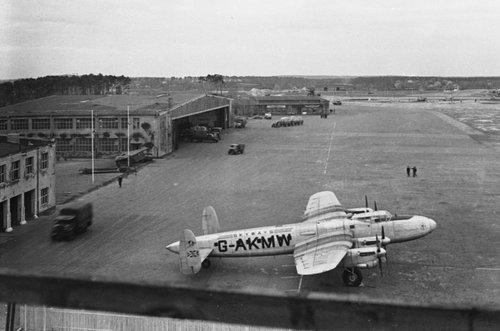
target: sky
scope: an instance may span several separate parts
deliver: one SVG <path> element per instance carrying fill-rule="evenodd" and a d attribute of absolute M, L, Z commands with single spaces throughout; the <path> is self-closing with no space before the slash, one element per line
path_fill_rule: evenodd
<path fill-rule="evenodd" d="M 227 76 L 319 75 L 348 76 L 397 75 L 416 76 L 500 76 L 500 0 L 421 0 L 417 1 L 381 0 L 134 0 L 0 0 L 0 80 L 70 74 L 93 74 L 160 77 L 204 76 L 208 74 L 221 74 Z"/>

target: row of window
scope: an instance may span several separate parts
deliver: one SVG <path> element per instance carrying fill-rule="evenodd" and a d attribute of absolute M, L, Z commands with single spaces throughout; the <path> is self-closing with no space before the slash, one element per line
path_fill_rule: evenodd
<path fill-rule="evenodd" d="M 10 165 L 10 169 L 7 169 L 7 165 L 5 164 L 0 164 L 0 184 L 9 181 L 16 181 L 20 179 L 21 175 L 21 163 L 20 159 L 15 161 L 12 161 Z M 34 174 L 34 157 L 26 157 L 25 162 L 24 177 L 29 175 Z M 41 153 L 40 158 L 40 169 L 43 170 L 48 168 L 49 155 L 47 151 L 46 153 Z M 7 170 L 9 171 L 7 174 Z"/>
<path fill-rule="evenodd" d="M 53 121 L 54 129 L 92 129 L 92 118 L 54 118 Z M 93 126 L 97 128 L 110 129 L 117 129 L 121 128 L 124 129 L 128 128 L 128 118 L 124 117 L 120 118 L 100 118 Z M 31 130 L 51 130 L 51 118 L 33 118 L 31 121 Z M 26 118 L 22 118 L 20 119 L 10 119 L 10 130 L 30 130 L 30 119 Z M 131 124 L 133 129 L 140 129 L 140 118 L 132 118 Z M 8 123 L 9 119 L 0 119 L 0 130 L 8 130 Z"/>
<path fill-rule="evenodd" d="M 92 138 L 76 138 L 73 145 L 70 142 L 70 140 L 58 139 L 56 145 L 56 152 L 92 152 Z M 128 148 L 128 138 L 99 138 L 94 141 L 98 150 L 104 152 L 111 152 L 126 151 Z"/>

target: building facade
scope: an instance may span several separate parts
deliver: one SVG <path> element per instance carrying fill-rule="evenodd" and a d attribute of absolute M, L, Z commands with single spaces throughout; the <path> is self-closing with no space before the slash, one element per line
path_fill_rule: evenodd
<path fill-rule="evenodd" d="M 2 227 L 2 231 L 11 232 L 15 226 L 25 224 L 27 220 L 37 218 L 38 214 L 55 206 L 55 147 L 51 142 L 32 139 L 21 139 L 16 134 L 7 136 L 0 136 L 0 223 Z"/>
<path fill-rule="evenodd" d="M 0 134 L 17 133 L 22 137 L 33 138 L 54 139 L 56 143 L 56 154 L 61 157 L 91 157 L 94 150 L 94 156 L 115 155 L 143 147 L 149 147 L 153 156 L 160 157 L 172 152 L 175 148 L 177 139 L 176 122 L 188 121 L 195 122 L 200 118 L 208 119 L 211 124 L 225 128 L 228 127 L 231 110 L 231 101 L 227 98 L 205 95 L 182 94 L 177 96 L 178 102 L 175 102 L 176 95 L 158 96 L 138 96 L 124 95 L 102 96 L 54 96 L 35 100 L 0 108 Z"/>

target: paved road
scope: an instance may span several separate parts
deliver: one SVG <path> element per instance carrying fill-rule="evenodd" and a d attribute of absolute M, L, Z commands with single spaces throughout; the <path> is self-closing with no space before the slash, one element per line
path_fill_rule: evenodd
<path fill-rule="evenodd" d="M 22 270 L 162 283 L 172 283 L 235 289 L 254 287 L 294 293 L 300 290 L 352 294 L 379 299 L 396 299 L 413 302 L 449 302 L 500 305 L 500 257 L 498 253 L 500 238 L 498 220 L 500 193 L 500 164 L 497 151 L 472 138 L 458 125 L 432 110 L 400 107 L 365 107 L 361 105 L 337 106 L 337 114 L 326 119 L 306 116 L 304 126 L 272 129 L 267 120 L 251 120 L 245 129 L 231 131 L 220 143 L 186 143 L 174 154 L 154 162 L 126 179 L 122 188 L 115 183 L 84 196 L 95 205 L 95 223 L 90 231 L 72 242 L 53 242 L 49 241 L 50 221 L 45 217 L 17 229 L 10 235 L 2 234 L 0 245 L 1 266 Z M 179 273 L 177 256 L 167 252 L 163 246 L 177 240 L 184 227 L 201 234 L 201 212 L 204 206 L 211 205 L 217 210 L 222 229 L 227 230 L 300 221 L 309 195 L 322 190 L 333 190 L 345 207 L 363 206 L 365 194 L 381 208 L 397 213 L 423 214 L 437 220 L 438 228 L 429 236 L 417 241 L 389 246 L 385 277 L 381 278 L 376 269 L 364 271 L 364 288 L 346 288 L 341 281 L 341 270 L 303 278 L 297 277 L 291 256 L 215 260 L 211 269 L 186 277 Z M 237 141 L 247 145 L 244 155 L 227 156 L 227 146 Z M 418 178 L 406 178 L 406 165 L 418 167 Z"/>

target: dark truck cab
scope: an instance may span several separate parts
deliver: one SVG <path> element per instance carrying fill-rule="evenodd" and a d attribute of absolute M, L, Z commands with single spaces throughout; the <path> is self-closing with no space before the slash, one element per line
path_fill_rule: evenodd
<path fill-rule="evenodd" d="M 53 240 L 72 239 L 80 233 L 86 231 L 88 227 L 92 224 L 93 212 L 91 203 L 85 202 L 76 202 L 66 206 L 60 210 L 59 215 L 54 219 L 52 228 L 51 237 Z"/>

